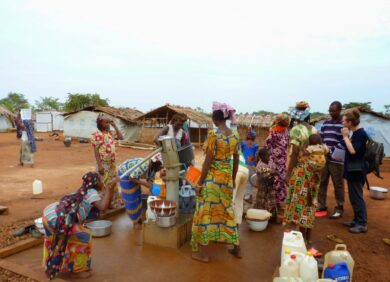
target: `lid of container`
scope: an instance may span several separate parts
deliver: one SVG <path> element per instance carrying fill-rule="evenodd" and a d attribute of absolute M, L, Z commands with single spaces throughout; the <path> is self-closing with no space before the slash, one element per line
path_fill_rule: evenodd
<path fill-rule="evenodd" d="M 291 254 L 291 250 L 290 249 L 286 249 L 285 252 L 285 254 Z"/>
<path fill-rule="evenodd" d="M 333 269 L 334 269 L 334 264 L 330 264 L 329 263 L 328 268 Z"/>
<path fill-rule="evenodd" d="M 292 259 L 296 259 L 296 255 L 291 255 L 290 258 Z"/>
<path fill-rule="evenodd" d="M 309 257 L 314 255 L 312 253 L 308 251 L 307 253 L 307 257 L 308 255 Z"/>

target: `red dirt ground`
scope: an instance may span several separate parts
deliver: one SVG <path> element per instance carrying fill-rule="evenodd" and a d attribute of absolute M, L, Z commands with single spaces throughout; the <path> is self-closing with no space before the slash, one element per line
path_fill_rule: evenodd
<path fill-rule="evenodd" d="M 0 216 L 0 226 L 11 224 L 41 216 L 42 211 L 45 206 L 57 200 L 63 195 L 78 188 L 82 175 L 86 172 L 95 168 L 93 153 L 90 144 L 81 144 L 74 142 L 70 148 L 66 148 L 61 141 L 56 141 L 45 134 L 36 134 L 43 137 L 45 141 L 37 142 L 38 150 L 36 154 L 35 168 L 25 167 L 17 167 L 19 150 L 19 143 L 15 137 L 15 133 L 0 134 L 0 149 L 2 153 L 0 160 L 0 205 L 9 206 L 9 215 Z M 321 251 L 326 252 L 334 248 L 334 243 L 327 240 L 326 235 L 335 234 L 345 241 L 356 262 L 354 274 L 354 281 L 390 281 L 390 248 L 382 243 L 382 238 L 390 236 L 390 199 L 383 201 L 375 201 L 366 196 L 368 209 L 369 223 L 369 233 L 362 235 L 350 235 L 341 223 L 352 217 L 352 211 L 346 193 L 346 210 L 344 219 L 336 220 L 330 220 L 325 218 L 317 219 L 313 233 L 313 238 Z M 117 153 L 118 157 L 118 164 L 130 157 L 141 157 L 147 155 L 149 151 L 136 150 L 118 147 Z M 43 181 L 44 193 L 42 199 L 32 199 L 32 183 L 35 178 Z M 371 185 L 380 186 L 390 188 L 390 173 L 384 173 L 385 180 L 370 176 Z M 329 206 L 333 207 L 333 188 L 329 186 Z M 260 235 L 264 237 L 264 243 L 271 239 L 272 233 L 268 232 Z M 254 273 L 253 281 L 270 281 L 270 279 L 259 280 L 255 277 L 260 273 Z M 256 260 L 256 254 L 249 254 L 252 258 Z M 260 265 L 268 262 L 259 262 L 259 272 L 261 272 Z M 250 241 L 245 241 L 245 246 L 250 245 Z"/>

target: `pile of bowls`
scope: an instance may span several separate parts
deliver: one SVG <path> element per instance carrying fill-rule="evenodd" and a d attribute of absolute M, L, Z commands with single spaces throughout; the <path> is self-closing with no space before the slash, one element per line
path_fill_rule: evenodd
<path fill-rule="evenodd" d="M 156 215 L 156 224 L 161 227 L 170 227 L 176 224 L 176 211 L 177 205 L 175 202 L 166 200 L 156 200 L 151 202 L 150 203 L 150 208 L 152 212 Z"/>
<path fill-rule="evenodd" d="M 250 209 L 247 211 L 246 220 L 247 222 L 250 230 L 255 231 L 263 231 L 267 228 L 269 220 L 272 214 L 265 210 L 257 209 Z"/>
<path fill-rule="evenodd" d="M 379 187 L 370 187 L 369 192 L 370 197 L 377 200 L 382 200 L 386 199 L 388 194 L 388 190 L 387 188 Z"/>

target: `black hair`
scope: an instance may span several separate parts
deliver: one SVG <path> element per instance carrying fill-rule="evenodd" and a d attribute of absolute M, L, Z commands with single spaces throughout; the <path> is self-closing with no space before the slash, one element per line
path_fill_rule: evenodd
<path fill-rule="evenodd" d="M 103 119 L 98 117 L 96 121 L 97 125 L 97 128 L 101 131 L 103 131 L 103 129 L 102 125 Z"/>
<path fill-rule="evenodd" d="M 336 106 L 338 110 L 342 110 L 342 103 L 338 101 L 333 101 L 335 102 L 332 102 L 330 106 L 333 107 L 331 106 Z"/>
<path fill-rule="evenodd" d="M 322 139 L 320 135 L 318 134 L 313 134 L 309 136 L 309 144 L 312 145 L 317 145 L 322 144 Z"/>
<path fill-rule="evenodd" d="M 260 161 L 260 158 L 262 161 L 264 157 L 265 158 L 268 154 L 269 156 L 269 150 L 267 148 L 264 148 L 260 149 L 257 153 L 257 157 Z"/>
<path fill-rule="evenodd" d="M 217 111 L 213 111 L 212 116 L 213 120 L 223 122 L 221 121 L 225 121 L 229 119 L 228 116 L 226 119 L 224 116 L 223 112 L 220 110 L 215 110 Z"/>

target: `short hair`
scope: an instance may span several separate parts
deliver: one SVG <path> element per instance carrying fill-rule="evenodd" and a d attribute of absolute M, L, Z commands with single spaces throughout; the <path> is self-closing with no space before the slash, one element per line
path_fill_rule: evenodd
<path fill-rule="evenodd" d="M 226 117 L 225 119 L 224 114 L 221 110 L 215 110 L 217 111 L 213 111 L 212 116 L 212 118 L 216 121 L 225 121 L 229 119 L 229 117 Z"/>
<path fill-rule="evenodd" d="M 321 144 L 322 143 L 322 139 L 320 135 L 318 134 L 313 134 L 309 136 L 309 143 L 310 145 L 314 145 Z"/>
<path fill-rule="evenodd" d="M 351 109 L 347 110 L 344 114 L 344 116 L 346 120 L 351 122 L 354 126 L 356 126 L 360 124 L 360 112 L 359 110 L 355 108 L 356 109 Z"/>
<path fill-rule="evenodd" d="M 262 159 L 268 155 L 269 155 L 269 150 L 267 148 L 263 148 L 259 150 L 257 154 L 258 154 L 258 158 L 261 159 Z"/>
<path fill-rule="evenodd" d="M 180 121 L 185 122 L 187 119 L 187 115 L 183 113 L 175 113 L 172 118 L 171 122 L 173 123 L 177 121 Z"/>
<path fill-rule="evenodd" d="M 333 101 L 335 102 L 332 102 L 330 106 L 336 106 L 340 111 L 342 108 L 342 103 L 338 101 Z"/>

